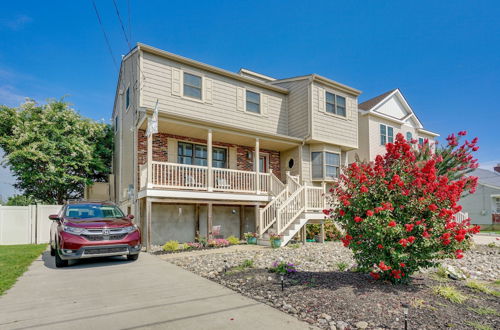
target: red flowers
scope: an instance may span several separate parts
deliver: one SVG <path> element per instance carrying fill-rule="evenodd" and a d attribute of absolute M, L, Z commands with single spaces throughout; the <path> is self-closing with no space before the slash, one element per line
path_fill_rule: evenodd
<path fill-rule="evenodd" d="M 378 266 L 382 271 L 386 271 L 391 269 L 391 267 L 387 265 L 384 265 L 386 264 L 382 261 L 380 261 L 378 265 Z"/>
<path fill-rule="evenodd" d="M 386 145 L 386 154 L 377 156 L 372 163 L 353 163 L 345 169 L 337 182 L 332 185 L 332 198 L 340 204 L 334 203 L 337 217 L 333 217 L 349 234 L 342 238 L 343 244 L 354 252 L 355 259 L 362 269 L 369 269 L 371 278 L 388 280 L 398 283 L 407 281 L 410 275 L 419 269 L 429 267 L 430 261 L 449 257 L 462 258 L 473 233 L 479 232 L 479 227 L 472 227 L 469 220 L 457 222 L 455 214 L 461 211 L 459 200 L 465 191 L 474 191 L 477 181 L 472 177 L 461 177 L 461 173 L 477 167 L 477 162 L 471 154 L 477 146 L 477 139 L 461 143 L 461 138 L 467 134 L 464 130 L 456 134 L 450 135 L 443 147 L 436 148 L 433 141 L 427 141 L 418 149 L 406 140 L 402 134 L 397 134 L 393 142 Z"/>

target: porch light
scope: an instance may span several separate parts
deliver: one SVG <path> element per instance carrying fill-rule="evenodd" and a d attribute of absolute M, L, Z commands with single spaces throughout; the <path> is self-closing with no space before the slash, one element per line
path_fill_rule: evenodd
<path fill-rule="evenodd" d="M 224 268 L 224 273 L 228 272 L 227 271 L 227 260 L 224 260 L 224 266 L 223 270 Z"/>

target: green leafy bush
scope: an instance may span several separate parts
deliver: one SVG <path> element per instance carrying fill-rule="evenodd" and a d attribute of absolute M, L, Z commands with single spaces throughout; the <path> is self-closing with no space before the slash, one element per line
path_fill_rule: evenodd
<path fill-rule="evenodd" d="M 166 251 L 170 252 L 179 250 L 179 242 L 174 240 L 171 240 L 164 244 L 162 248 L 165 252 Z"/>
<path fill-rule="evenodd" d="M 228 241 L 230 245 L 236 245 L 240 243 L 240 241 L 237 237 L 233 236 L 229 236 L 227 239 L 227 241 Z"/>

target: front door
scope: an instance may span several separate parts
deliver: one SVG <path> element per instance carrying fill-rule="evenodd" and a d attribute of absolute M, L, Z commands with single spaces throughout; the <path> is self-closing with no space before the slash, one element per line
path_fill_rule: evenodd
<path fill-rule="evenodd" d="M 269 172 L 268 171 L 268 166 L 267 157 L 264 155 L 260 155 L 259 160 L 259 166 L 260 172 L 265 173 Z"/>

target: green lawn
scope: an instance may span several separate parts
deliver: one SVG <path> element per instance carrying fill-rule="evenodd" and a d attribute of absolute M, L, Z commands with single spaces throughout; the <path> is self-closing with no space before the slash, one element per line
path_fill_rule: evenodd
<path fill-rule="evenodd" d="M 484 233 L 489 233 L 500 234 L 500 230 L 482 230 L 479 232 Z"/>
<path fill-rule="evenodd" d="M 41 244 L 37 245 L 4 245 L 0 246 L 0 296 L 13 285 L 16 281 L 28 268 L 31 263 L 47 248 L 47 244 Z"/>

